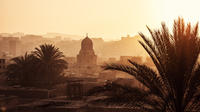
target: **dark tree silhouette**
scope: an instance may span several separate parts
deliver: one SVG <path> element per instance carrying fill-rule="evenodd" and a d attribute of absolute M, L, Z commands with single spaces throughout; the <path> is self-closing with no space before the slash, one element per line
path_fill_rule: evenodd
<path fill-rule="evenodd" d="M 45 45 L 40 45 L 40 47 L 39 48 L 35 48 L 35 51 L 33 53 L 36 57 L 38 60 L 38 65 L 37 63 L 38 69 L 38 71 L 40 75 L 40 77 L 43 77 L 44 81 L 50 86 L 55 83 L 57 83 L 60 76 L 64 69 L 66 69 L 68 64 L 67 63 L 63 58 L 65 58 L 64 57 L 63 53 L 59 51 L 59 48 L 57 48 L 53 45 L 49 44 L 43 44 Z"/>
<path fill-rule="evenodd" d="M 13 81 L 16 83 L 20 84 L 24 86 L 26 86 L 30 85 L 31 82 L 29 81 L 35 79 L 36 74 L 35 70 L 36 66 L 35 67 L 36 63 L 36 59 L 34 55 L 32 54 L 27 54 L 26 52 L 24 56 L 22 56 L 16 57 L 12 59 L 11 60 L 12 63 L 7 66 L 7 70 L 6 73 L 8 77 L 8 80 Z"/>
<path fill-rule="evenodd" d="M 137 111 L 142 112 L 155 112 L 160 111 L 162 107 L 161 106 L 159 103 L 160 101 L 160 99 L 154 96 L 149 92 L 151 91 L 146 91 L 140 88 L 132 87 L 119 84 L 116 82 L 111 82 L 107 83 L 103 86 L 99 86 L 95 87 L 88 91 L 87 95 L 89 96 L 92 95 L 100 96 L 102 95 L 107 97 L 102 97 L 92 100 L 89 99 L 87 102 L 90 103 L 99 105 L 98 104 L 102 105 L 101 104 L 103 103 L 108 106 L 110 105 L 119 106 L 130 107 L 132 111 L 137 112 Z M 153 108 L 152 110 L 152 106 L 154 106 Z"/>
<path fill-rule="evenodd" d="M 59 83 L 59 80 L 62 79 L 61 72 L 62 74 L 63 70 L 67 68 L 67 62 L 63 59 L 64 57 L 63 53 L 59 51 L 59 49 L 54 46 L 50 44 L 43 44 L 45 45 L 41 45 L 39 48 L 35 48 L 35 52 L 34 50 L 31 54 L 27 54 L 27 53 L 23 56 L 17 57 L 12 59 L 11 61 L 12 63 L 8 65 L 8 68 L 6 72 L 7 75 L 9 80 L 13 80 L 17 81 L 20 85 L 25 86 L 33 86 L 46 87 L 48 88 L 57 83 Z"/>
<path fill-rule="evenodd" d="M 144 85 L 149 90 L 145 91 L 152 97 L 148 97 L 151 102 L 143 101 L 143 99 L 137 101 L 139 102 L 143 102 L 139 107 L 148 109 L 148 111 L 175 112 L 197 111 L 200 109 L 200 105 L 199 101 L 200 95 L 198 91 L 198 88 L 200 84 L 200 66 L 197 61 L 200 50 L 200 41 L 198 35 L 198 23 L 193 28 L 189 22 L 186 26 L 183 19 L 180 18 L 176 21 L 174 21 L 173 31 L 171 34 L 168 29 L 163 22 L 162 29 L 153 31 L 147 27 L 151 35 L 152 39 L 147 37 L 141 33 L 138 34 L 143 38 L 144 42 L 139 41 L 140 43 L 149 55 L 153 61 L 158 71 L 155 71 L 145 65 L 141 65 L 134 62 L 130 60 L 129 61 L 132 66 L 128 65 L 114 64 L 108 64 L 102 67 L 106 70 L 116 70 L 125 72 L 133 76 Z M 105 88 L 101 91 L 108 91 Z M 137 107 L 139 105 L 132 105 Z"/>

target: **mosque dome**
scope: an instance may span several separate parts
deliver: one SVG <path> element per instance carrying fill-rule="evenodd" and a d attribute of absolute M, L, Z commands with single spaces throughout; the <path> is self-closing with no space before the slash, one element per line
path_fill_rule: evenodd
<path fill-rule="evenodd" d="M 83 39 L 81 45 L 81 49 L 89 50 L 90 48 L 90 50 L 93 49 L 93 43 L 91 39 L 87 36 L 87 37 Z"/>
<path fill-rule="evenodd" d="M 91 66 L 96 65 L 97 61 L 97 56 L 95 54 L 93 47 L 93 43 L 91 39 L 87 36 L 82 40 L 81 44 L 81 48 L 78 55 L 77 56 L 77 65 L 82 66 Z"/>

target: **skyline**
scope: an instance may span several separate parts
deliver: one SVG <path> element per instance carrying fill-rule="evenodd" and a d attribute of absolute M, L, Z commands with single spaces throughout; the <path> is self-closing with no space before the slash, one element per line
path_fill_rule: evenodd
<path fill-rule="evenodd" d="M 96 37 L 101 37 L 106 40 L 114 40 L 119 39 L 123 36 L 130 35 L 135 35 L 141 32 L 148 34 L 146 27 L 147 24 L 151 28 L 156 28 L 160 27 L 160 22 L 166 22 L 167 26 L 170 28 L 172 24 L 173 20 L 178 18 L 178 16 L 185 18 L 186 21 L 196 22 L 200 20 L 198 18 L 200 15 L 194 13 L 198 10 L 199 0 L 193 0 L 190 1 L 186 0 L 147 0 L 149 1 L 141 0 L 108 0 L 110 1 L 103 0 L 99 1 L 99 0 L 48 0 L 15 0 L 17 1 L 9 0 L 0 0 L 0 33 L 8 33 L 21 32 L 31 34 L 45 34 L 51 32 L 85 36 L 86 33 L 89 33 L 89 36 Z M 189 8 L 186 6 L 193 6 Z M 182 5 L 178 5 L 179 2 Z"/>

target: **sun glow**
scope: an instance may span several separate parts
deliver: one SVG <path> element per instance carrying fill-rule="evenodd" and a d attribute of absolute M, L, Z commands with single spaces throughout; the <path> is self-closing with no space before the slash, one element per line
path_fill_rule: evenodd
<path fill-rule="evenodd" d="M 200 1 L 198 0 L 163 0 L 162 6 L 162 10 L 163 22 L 164 20 L 167 24 L 171 24 L 175 18 L 176 20 L 178 16 L 181 17 L 182 17 L 186 20 L 184 21 L 191 22 L 193 24 L 197 23 L 200 19 L 200 15 L 199 13 L 200 9 L 199 4 L 200 6 Z"/>

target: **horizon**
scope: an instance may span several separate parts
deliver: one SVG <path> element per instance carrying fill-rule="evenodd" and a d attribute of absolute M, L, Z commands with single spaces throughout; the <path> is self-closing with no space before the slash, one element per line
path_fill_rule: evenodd
<path fill-rule="evenodd" d="M 20 38 L 24 36 L 34 35 L 36 36 L 40 36 L 44 38 L 52 38 L 61 37 L 62 40 L 66 39 L 73 40 L 81 40 L 85 38 L 86 36 L 86 34 L 84 35 L 68 34 L 62 33 L 52 32 L 48 32 L 44 34 L 32 34 L 31 32 L 31 34 L 20 32 L 15 32 L 9 33 L 5 32 L 5 33 L 0 32 L 0 38 L 1 36 L 4 37 L 13 37 Z M 107 38 L 109 39 L 101 37 L 96 37 L 88 34 L 88 37 L 92 39 L 98 39 L 98 38 L 102 39 L 106 42 L 115 41 L 119 41 L 123 38 L 121 37 L 127 37 L 134 38 L 139 36 L 140 38 L 140 35 L 139 34 L 133 35 L 129 35 L 129 34 L 119 37 L 115 39 L 110 38 L 112 39 Z M 24 35 L 22 36 L 14 36 L 18 33 L 22 33 Z M 49 35 L 53 35 L 55 34 L 59 36 L 46 36 Z M 5 35 L 7 36 L 4 36 Z"/>

